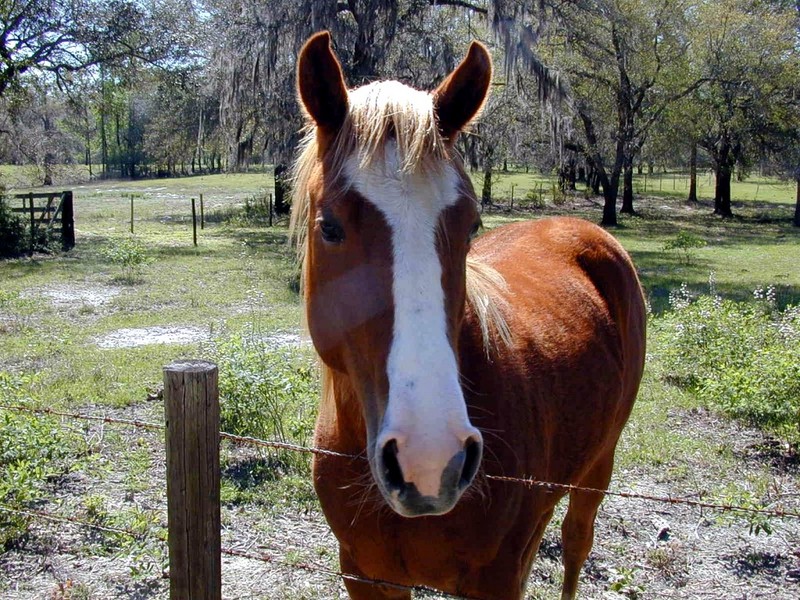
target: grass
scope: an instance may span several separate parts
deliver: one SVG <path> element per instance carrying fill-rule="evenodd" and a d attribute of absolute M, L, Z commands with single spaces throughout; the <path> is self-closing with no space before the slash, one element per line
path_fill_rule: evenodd
<path fill-rule="evenodd" d="M 18 400 L 33 405 L 153 419 L 162 419 L 160 405 L 147 399 L 161 381 L 161 366 L 179 358 L 213 358 L 233 376 L 226 428 L 248 427 L 259 423 L 260 394 L 248 395 L 264 382 L 253 378 L 268 371 L 287 392 L 267 400 L 266 411 L 287 416 L 282 429 L 268 429 L 275 419 L 266 416 L 257 435 L 307 440 L 313 418 L 316 384 L 309 350 L 273 349 L 264 339 L 301 330 L 301 304 L 295 290 L 295 270 L 283 222 L 272 228 L 231 225 L 225 218 L 243 207 L 250 196 L 270 192 L 271 179 L 262 173 L 130 182 L 104 182 L 75 186 L 77 248 L 69 253 L 0 262 L 0 377 L 24 383 L 0 389 L 0 401 Z M 714 218 L 708 199 L 688 207 L 680 194 L 672 195 L 664 178 L 660 197 L 636 199 L 637 217 L 623 216 L 613 233 L 632 254 L 658 324 L 669 307 L 669 293 L 686 283 L 690 292 L 706 291 L 711 271 L 721 296 L 740 300 L 752 297 L 753 289 L 774 284 L 777 307 L 800 302 L 799 232 L 790 225 L 791 205 L 783 198 L 789 188 L 781 182 L 734 183 L 734 220 Z M 653 327 L 646 377 L 618 453 L 617 469 L 621 474 L 651 469 L 680 491 L 759 505 L 771 480 L 766 470 L 739 484 L 734 480 L 738 458 L 725 437 L 712 444 L 673 425 L 676 412 L 689 415 L 704 405 L 691 391 L 666 383 L 665 364 L 654 345 L 661 338 L 658 327 Z M 57 483 L 79 470 L 89 483 L 83 495 L 62 507 L 106 522 L 158 530 L 163 491 L 152 483 L 162 479 L 159 440 L 78 425 L 69 435 L 47 474 L 35 463 L 39 479 L 28 487 L 38 501 L 47 502 L 63 494 Z M 276 454 L 246 453 L 223 447 L 223 522 L 232 525 L 241 513 L 260 515 L 317 510 L 305 459 L 296 465 Z M 552 178 L 514 172 L 498 175 L 494 187 L 499 207 L 483 215 L 487 228 L 522 219 L 564 212 L 599 222 L 601 207 L 598 199 L 571 198 L 567 205 L 521 212 L 519 202 L 529 190 L 551 187 Z M 197 340 L 179 344 L 108 348 L 97 344 L 121 329 L 191 326 L 203 334 Z M 126 277 L 113 254 L 130 238 L 130 194 L 134 194 L 134 251 L 142 256 L 135 276 Z M 155 547 L 138 548 L 130 571 L 146 579 L 164 558 Z M 192 243 L 189 198 L 204 195 L 207 223 L 195 248 Z M 646 560 L 665 572 L 682 570 L 680 557 L 666 552 L 652 552 Z M 607 584 L 621 592 L 639 586 L 639 574 L 619 569 Z M 123 552 L 122 541 L 104 538 L 86 545 L 86 552 Z M 31 429 L 34 442 L 48 435 L 30 419 L 14 427 Z M 703 241 L 682 252 L 666 249 L 683 239 Z M 715 473 L 708 481 L 697 481 L 695 464 Z M 9 535 L 16 540 L 29 523 L 22 520 Z M 514 184 L 515 209 L 503 198 Z M 119 499 L 123 495 L 137 499 L 132 507 Z"/>

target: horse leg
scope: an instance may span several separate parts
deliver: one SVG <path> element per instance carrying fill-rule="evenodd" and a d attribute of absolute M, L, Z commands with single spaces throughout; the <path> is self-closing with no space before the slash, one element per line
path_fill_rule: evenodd
<path fill-rule="evenodd" d="M 567 513 L 562 528 L 563 563 L 565 569 L 561 600 L 573 600 L 576 596 L 580 571 L 592 548 L 594 535 L 594 523 L 598 508 L 604 497 L 602 492 L 571 491 Z M 578 486 L 606 490 L 610 481 L 613 467 L 614 454 L 612 450 L 598 460 L 580 482 Z"/>
<path fill-rule="evenodd" d="M 371 579 L 362 573 L 362 572 L 348 554 L 340 549 L 340 566 L 343 574 L 353 574 L 353 579 L 346 577 L 343 578 L 348 594 L 352 600 L 411 600 L 411 592 L 408 590 L 395 588 L 387 585 L 374 584 L 361 581 L 362 577 L 364 580 Z"/>

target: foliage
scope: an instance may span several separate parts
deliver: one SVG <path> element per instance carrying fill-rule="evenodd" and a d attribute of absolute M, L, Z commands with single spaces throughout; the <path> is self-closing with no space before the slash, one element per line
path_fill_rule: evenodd
<path fill-rule="evenodd" d="M 112 242 L 110 246 L 103 250 L 103 256 L 110 262 L 121 269 L 120 281 L 127 283 L 134 283 L 141 278 L 142 269 L 153 260 L 148 257 L 146 246 L 135 237 L 131 236 L 117 241 Z"/>
<path fill-rule="evenodd" d="M 791 306 L 782 311 L 776 309 L 774 288 L 757 289 L 752 302 L 737 302 L 725 300 L 713 293 L 692 299 L 685 286 L 670 296 L 671 309 L 657 322 L 662 334 L 663 356 L 670 379 L 693 390 L 703 402 L 727 414 L 776 433 L 794 444 L 800 444 L 800 306 Z"/>
<path fill-rule="evenodd" d="M 318 397 L 317 371 L 308 353 L 283 345 L 279 337 L 262 339 L 237 335 L 220 342 L 215 351 L 220 373 L 219 380 L 222 430 L 233 434 L 304 445 L 310 443 Z M 291 470 L 307 470 L 307 457 L 294 452 L 276 452 L 274 455 L 279 464 Z"/>
<path fill-rule="evenodd" d="M 707 246 L 706 241 L 691 233 L 686 231 L 681 231 L 672 239 L 665 243 L 663 248 L 665 252 L 676 251 L 682 254 L 684 264 L 691 264 L 694 259 L 694 255 L 693 250 Z"/>
<path fill-rule="evenodd" d="M 255 194 L 246 198 L 243 210 L 243 218 L 246 223 L 265 223 L 269 221 L 270 215 L 270 208 L 267 194 Z"/>
<path fill-rule="evenodd" d="M 25 510 L 44 498 L 48 481 L 69 469 L 67 460 L 74 459 L 76 450 L 83 441 L 64 428 L 55 419 L 0 408 L 0 503 L 14 509 Z M 0 403 L 10 405 L 28 405 L 30 401 L 25 390 L 31 385 L 31 378 L 0 372 Z M 27 531 L 30 521 L 28 516 L 0 511 L 0 549 L 5 549 L 19 540 Z"/>
<path fill-rule="evenodd" d="M 4 197 L 0 196 L 0 258 L 11 257 L 17 256 L 23 253 L 25 249 L 24 238 L 25 229 L 21 219 L 11 211 L 11 209 Z"/>
<path fill-rule="evenodd" d="M 536 189 L 531 189 L 526 193 L 525 198 L 529 207 L 536 209 L 541 209 L 546 207 L 546 202 L 542 194 Z"/>
<path fill-rule="evenodd" d="M 567 199 L 567 195 L 565 191 L 557 184 L 553 183 L 551 187 L 551 192 L 553 197 L 553 201 L 554 205 L 558 206 L 562 206 L 566 203 Z"/>

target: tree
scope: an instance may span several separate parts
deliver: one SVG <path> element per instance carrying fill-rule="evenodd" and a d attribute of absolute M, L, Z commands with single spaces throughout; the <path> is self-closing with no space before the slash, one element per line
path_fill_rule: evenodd
<path fill-rule="evenodd" d="M 145 12 L 144 5 L 133 0 L 114 0 L 108 3 L 97 0 L 29 0 L 25 2 L 7 1 L 0 3 L 0 96 L 22 76 L 32 71 L 46 72 L 63 81 L 69 74 L 97 65 L 133 56 L 151 62 L 170 59 L 180 55 L 184 48 L 179 34 L 184 28 L 175 33 L 169 25 L 178 22 L 168 16 L 180 12 L 185 18 L 188 0 L 162 0 L 151 5 L 149 12 Z"/>
<path fill-rule="evenodd" d="M 709 84 L 698 91 L 694 99 L 704 112 L 699 143 L 709 154 L 714 164 L 716 177 L 715 214 L 731 217 L 731 181 L 735 165 L 744 163 L 750 155 L 776 145 L 785 134 L 784 124 L 791 116 L 787 109 L 798 104 L 791 101 L 797 85 L 797 44 L 796 13 L 775 3 L 744 0 L 721 0 L 701 3 L 698 12 L 699 22 L 696 60 L 706 72 Z"/>
<path fill-rule="evenodd" d="M 604 203 L 602 223 L 609 226 L 617 223 L 616 205 L 621 177 L 623 181 L 623 212 L 633 213 L 633 165 L 652 128 L 667 107 L 699 85 L 700 81 L 690 78 L 685 59 L 688 42 L 685 32 L 688 28 L 689 3 L 681 0 L 599 0 L 592 2 L 539 3 L 538 28 L 522 27 L 516 37 L 504 32 L 506 50 L 510 45 L 535 46 L 527 49 L 528 66 L 539 82 L 540 96 L 551 99 L 549 105 L 555 110 L 574 117 L 580 133 L 576 140 L 567 140 L 570 146 L 582 152 L 590 169 L 603 187 Z M 494 22 L 505 23 L 509 20 L 496 18 Z"/>

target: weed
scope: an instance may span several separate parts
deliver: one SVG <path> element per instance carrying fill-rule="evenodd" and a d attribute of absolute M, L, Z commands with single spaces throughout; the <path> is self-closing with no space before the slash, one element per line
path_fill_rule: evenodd
<path fill-rule="evenodd" d="M 551 186 L 551 191 L 553 198 L 553 204 L 556 206 L 562 206 L 566 203 L 567 199 L 567 195 L 560 185 L 554 182 Z"/>
<path fill-rule="evenodd" d="M 75 458 L 81 453 L 82 439 L 59 426 L 55 419 L 0 409 L 0 502 L 14 509 L 24 509 L 45 497 L 48 482 L 73 467 L 80 467 L 80 462 Z M 32 378 L 0 372 L 0 402 L 7 404 L 28 404 L 30 400 L 25 391 L 32 384 Z M 0 515 L 0 548 L 8 547 L 27 533 L 30 518 L 3 511 Z"/>
<path fill-rule="evenodd" d="M 637 583 L 636 580 L 638 569 L 631 567 L 609 568 L 610 573 L 609 590 L 627 597 L 633 600 L 640 597 L 645 590 L 643 586 Z"/>
<path fill-rule="evenodd" d="M 116 279 L 123 283 L 133 284 L 141 279 L 142 269 L 153 260 L 148 257 L 146 247 L 136 238 L 131 236 L 114 242 L 107 248 L 102 253 L 105 258 L 121 270 L 121 276 Z"/>
<path fill-rule="evenodd" d="M 662 319 L 655 321 L 663 348 L 663 356 L 669 379 L 694 391 L 703 402 L 729 415 L 778 434 L 794 444 L 800 443 L 800 364 L 797 359 L 800 354 L 800 307 L 788 307 L 782 312 L 775 307 L 774 292 L 757 290 L 755 302 L 734 302 L 715 295 L 703 295 L 694 300 L 683 287 L 678 293 L 670 296 L 672 308 Z"/>
<path fill-rule="evenodd" d="M 89 600 L 91 597 L 91 590 L 87 585 L 71 579 L 68 579 L 62 583 L 58 583 L 55 589 L 52 591 L 50 596 L 51 600 Z"/>
<path fill-rule="evenodd" d="M 234 434 L 305 444 L 309 442 L 312 433 L 318 392 L 317 372 L 308 353 L 291 347 L 271 346 L 268 342 L 240 335 L 236 335 L 220 343 L 216 350 L 220 374 L 221 423 L 224 430 Z M 289 469 L 307 470 L 307 462 L 303 456 L 289 452 L 279 452 L 274 455 Z"/>
<path fill-rule="evenodd" d="M 0 193 L 0 257 L 13 257 L 21 254 L 26 250 L 24 241 L 25 233 L 25 228 L 22 221 L 17 215 L 13 213 L 1 191 Z"/>
<path fill-rule="evenodd" d="M 663 250 L 666 252 L 675 251 L 682 255 L 682 260 L 684 264 L 688 265 L 693 263 L 695 259 L 694 250 L 707 246 L 707 242 L 701 238 L 687 231 L 680 231 L 675 237 L 664 244 Z"/>
<path fill-rule="evenodd" d="M 542 209 L 546 207 L 546 203 L 543 195 L 539 193 L 539 191 L 535 189 L 531 189 L 526 193 L 525 198 L 530 208 L 538 209 Z"/>

